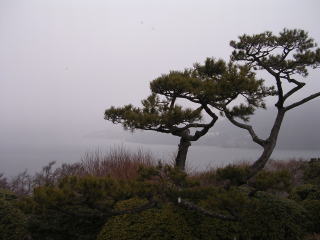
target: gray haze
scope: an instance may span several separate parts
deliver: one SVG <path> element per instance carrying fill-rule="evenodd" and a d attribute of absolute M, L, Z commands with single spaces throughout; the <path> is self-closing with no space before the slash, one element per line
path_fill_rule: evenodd
<path fill-rule="evenodd" d="M 239 1 L 187 0 L 55 0 L 0 0 L 0 172 L 4 169 L 1 164 L 8 160 L 10 153 L 21 152 L 21 158 L 15 162 L 17 168 L 23 168 L 27 165 L 23 158 L 25 150 L 31 155 L 41 151 L 57 151 L 52 147 L 63 145 L 66 150 L 78 143 L 83 143 L 85 137 L 112 127 L 111 123 L 106 123 L 103 119 L 104 110 L 112 105 L 139 104 L 141 99 L 149 94 L 149 81 L 170 70 L 179 70 L 212 56 L 227 60 L 232 50 L 229 46 L 229 41 L 244 33 L 252 34 L 268 30 L 277 32 L 285 28 L 300 28 L 307 31 L 320 44 L 319 12 L 320 4 L 319 0 L 271 0 L 267 1 L 247 0 Z M 310 74 L 305 92 L 320 91 L 319 71 Z M 320 102 L 318 98 L 312 105 L 317 106 Z"/>

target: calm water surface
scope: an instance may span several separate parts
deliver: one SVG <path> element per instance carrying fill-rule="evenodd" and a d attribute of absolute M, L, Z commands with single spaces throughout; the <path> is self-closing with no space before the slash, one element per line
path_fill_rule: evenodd
<path fill-rule="evenodd" d="M 119 140 L 101 139 L 83 139 L 82 142 L 63 144 L 47 144 L 11 146 L 2 146 L 0 149 L 0 173 L 4 173 L 8 176 L 14 175 L 26 169 L 31 173 L 40 169 L 51 161 L 56 161 L 58 166 L 63 163 L 70 163 L 79 161 L 86 152 L 93 152 L 98 149 L 103 152 L 107 152 L 112 148 L 121 146 L 131 151 L 135 151 L 141 149 L 147 152 L 151 152 L 156 158 L 166 162 L 171 162 L 178 146 L 173 145 L 145 144 L 128 142 Z M 207 146 L 198 146 L 194 145 L 189 148 L 187 163 L 189 169 L 200 171 L 209 167 L 220 167 L 232 163 L 236 163 L 242 161 L 255 161 L 261 152 L 260 149 L 226 148 Z M 314 157 L 320 157 L 320 150 L 275 150 L 272 156 L 273 159 L 285 160 L 294 158 L 297 159 L 301 158 L 306 159 Z"/>

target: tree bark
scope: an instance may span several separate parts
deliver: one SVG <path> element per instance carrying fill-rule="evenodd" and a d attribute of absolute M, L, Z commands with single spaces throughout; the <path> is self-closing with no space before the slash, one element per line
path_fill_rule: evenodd
<path fill-rule="evenodd" d="M 269 137 L 266 141 L 264 146 L 263 147 L 263 151 L 260 157 L 250 166 L 249 170 L 249 174 L 247 178 L 247 180 L 248 180 L 254 176 L 261 170 L 262 170 L 268 161 L 276 145 L 279 132 L 286 110 L 282 108 L 283 109 L 278 109 L 278 111 L 277 116 L 271 131 Z"/>
<path fill-rule="evenodd" d="M 180 142 L 178 148 L 178 152 L 175 161 L 175 166 L 181 170 L 184 171 L 185 169 L 186 160 L 189 147 L 191 146 L 191 142 L 187 139 L 182 136 L 180 139 Z"/>

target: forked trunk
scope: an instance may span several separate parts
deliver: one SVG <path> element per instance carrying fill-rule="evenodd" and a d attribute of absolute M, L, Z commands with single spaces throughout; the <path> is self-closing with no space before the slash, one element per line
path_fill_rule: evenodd
<path fill-rule="evenodd" d="M 270 157 L 273 152 L 276 145 L 279 132 L 285 113 L 285 110 L 279 108 L 277 116 L 271 131 L 269 138 L 268 138 L 266 143 L 263 148 L 263 152 L 256 162 L 255 160 L 253 165 L 250 166 L 249 170 L 249 174 L 247 179 L 249 179 L 256 175 L 260 170 L 262 170 L 268 161 Z"/>
<path fill-rule="evenodd" d="M 191 145 L 191 142 L 185 138 L 181 136 L 180 141 L 178 148 L 178 152 L 175 161 L 175 166 L 181 170 L 184 171 L 185 169 L 186 160 L 188 151 L 188 149 Z"/>

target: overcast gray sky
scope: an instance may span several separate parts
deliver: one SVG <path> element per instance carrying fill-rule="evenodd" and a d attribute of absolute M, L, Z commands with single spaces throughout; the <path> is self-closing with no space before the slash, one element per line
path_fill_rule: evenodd
<path fill-rule="evenodd" d="M 0 143 L 24 143 L 28 141 L 49 141 L 53 138 L 58 141 L 73 141 L 77 138 L 95 131 L 103 130 L 106 126 L 103 116 L 104 110 L 112 105 L 139 104 L 141 99 L 149 95 L 149 81 L 170 70 L 182 69 L 211 56 L 227 59 L 232 50 L 229 46 L 229 42 L 244 33 L 259 33 L 266 30 L 277 32 L 285 28 L 300 28 L 308 31 L 311 36 L 320 44 L 319 12 L 320 0 L 271 0 L 267 1 L 251 0 L 226 0 L 222 1 L 206 0 L 0 0 Z M 309 88 L 316 91 L 320 90 L 319 73 L 309 76 L 313 80 Z"/>

